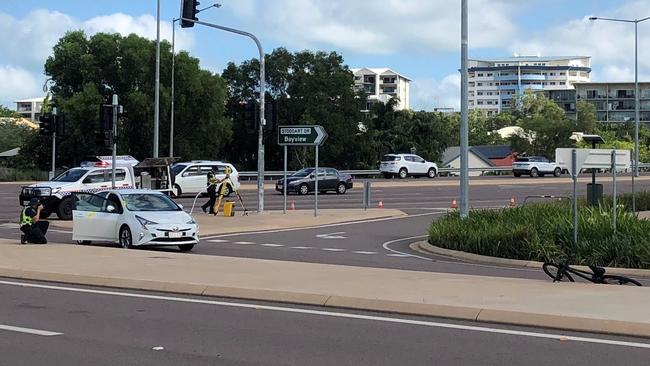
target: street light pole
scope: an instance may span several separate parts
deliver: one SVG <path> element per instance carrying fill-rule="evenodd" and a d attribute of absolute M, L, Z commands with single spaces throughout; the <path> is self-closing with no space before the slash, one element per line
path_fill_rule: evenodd
<path fill-rule="evenodd" d="M 461 218 L 467 218 L 469 209 L 469 201 L 468 148 L 468 69 L 467 65 L 468 61 L 468 7 L 467 0 L 462 0 L 461 9 L 461 113 L 460 136 L 460 214 Z"/>
<path fill-rule="evenodd" d="M 642 22 L 650 19 L 650 17 L 639 19 L 633 19 L 635 20 L 628 19 L 606 18 L 592 16 L 588 20 L 594 21 L 598 20 L 605 21 L 629 23 L 634 23 L 635 29 L 634 35 L 635 41 L 634 51 L 635 53 L 635 101 L 635 128 L 634 137 L 635 151 L 634 176 L 639 177 L 639 144 L 640 108 L 639 86 L 638 83 L 638 24 Z"/>
<path fill-rule="evenodd" d="M 159 155 L 159 102 L 160 80 L 160 0 L 157 0 L 157 27 L 156 50 L 155 80 L 155 89 L 154 93 L 155 95 L 154 116 L 153 157 L 158 159 Z"/>

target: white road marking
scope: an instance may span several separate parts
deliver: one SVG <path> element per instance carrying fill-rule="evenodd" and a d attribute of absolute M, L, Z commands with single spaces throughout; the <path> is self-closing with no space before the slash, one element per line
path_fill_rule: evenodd
<path fill-rule="evenodd" d="M 215 243 L 222 243 L 227 242 L 230 240 L 218 239 L 212 239 L 207 241 Z"/>
<path fill-rule="evenodd" d="M 345 234 L 345 232 L 333 232 L 335 233 L 324 234 L 320 234 L 316 235 L 317 238 L 329 240 L 334 239 L 347 239 L 347 237 L 345 236 L 339 235 L 341 234 Z"/>
<path fill-rule="evenodd" d="M 401 257 L 406 257 L 404 256 L 412 257 L 428 261 L 433 261 L 433 259 L 416 255 L 411 254 L 398 251 L 393 249 L 389 247 L 389 245 L 397 242 L 416 239 L 421 239 L 427 237 L 427 235 L 421 235 L 417 236 L 409 237 L 394 240 L 383 243 L 382 246 L 384 249 L 393 253 L 393 255 L 387 254 L 388 256 Z"/>
<path fill-rule="evenodd" d="M 403 254 L 389 253 L 391 254 L 386 254 L 387 256 L 394 257 L 409 257 L 411 256 L 407 254 Z"/>
<path fill-rule="evenodd" d="M 373 251 L 354 251 L 351 253 L 362 254 L 368 255 L 375 254 L 377 253 Z"/>
<path fill-rule="evenodd" d="M 345 249 L 335 248 L 321 248 L 321 250 L 326 251 L 336 252 L 340 252 L 345 251 Z"/>
<path fill-rule="evenodd" d="M 152 350 L 157 351 L 164 350 L 164 347 L 162 346 L 156 346 L 152 348 Z"/>
<path fill-rule="evenodd" d="M 256 243 L 244 241 L 237 241 L 239 242 L 235 242 L 232 244 L 243 245 L 249 245 L 254 244 Z"/>
<path fill-rule="evenodd" d="M 51 336 L 62 335 L 63 333 L 34 329 L 14 326 L 4 325 L 0 324 L 0 330 L 12 331 L 16 332 L 45 336 Z"/>
<path fill-rule="evenodd" d="M 269 244 L 261 244 L 261 246 L 272 247 L 282 247 L 285 245 L 281 244 L 273 244 L 267 243 Z"/>
<path fill-rule="evenodd" d="M 293 249 L 311 249 L 314 247 L 308 246 L 293 246 L 289 248 Z"/>
<path fill-rule="evenodd" d="M 436 208 L 437 212 L 428 212 L 419 214 L 398 216 L 364 220 L 328 224 L 311 226 L 296 228 L 277 229 L 235 233 L 211 235 L 203 238 L 204 239 L 210 239 L 227 237 L 259 234 L 263 234 L 283 232 L 324 228 L 331 227 L 352 225 L 379 222 L 391 220 L 396 220 L 414 218 L 424 216 L 437 215 L 442 214 L 447 212 L 448 209 Z"/>
<path fill-rule="evenodd" d="M 610 345 L 637 348 L 650 349 L 650 343 L 620 341 L 611 339 L 573 336 L 568 336 L 559 334 L 512 330 L 504 328 L 495 328 L 448 323 L 407 319 L 384 316 L 374 316 L 350 313 L 287 307 L 209 300 L 144 294 L 99 290 L 38 284 L 7 281 L 0 281 L 4 285 L 53 290 L 114 296 L 130 298 L 140 298 L 145 299 L 219 306 L 249 309 L 257 311 L 261 310 L 343 318 L 422 326 L 478 332 L 556 340 Z"/>

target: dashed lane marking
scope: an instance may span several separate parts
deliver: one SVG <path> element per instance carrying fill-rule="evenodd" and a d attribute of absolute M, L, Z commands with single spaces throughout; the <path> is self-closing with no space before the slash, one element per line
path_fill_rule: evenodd
<path fill-rule="evenodd" d="M 326 251 L 337 252 L 341 252 L 346 251 L 345 249 L 335 248 L 321 248 L 321 250 Z"/>
<path fill-rule="evenodd" d="M 261 244 L 261 246 L 270 247 L 282 247 L 285 245 L 281 244 L 275 244 L 268 243 L 264 244 Z"/>
<path fill-rule="evenodd" d="M 352 253 L 359 254 L 370 255 L 375 254 L 378 252 L 370 251 L 353 251 Z"/>
<path fill-rule="evenodd" d="M 216 239 L 207 240 L 210 242 L 217 243 L 222 243 L 229 242 L 229 240 L 217 239 Z"/>
<path fill-rule="evenodd" d="M 293 246 L 288 248 L 295 249 L 313 249 L 313 247 L 307 246 Z"/>
<path fill-rule="evenodd" d="M 253 242 L 241 241 L 237 241 L 239 242 L 233 242 L 233 244 L 242 245 L 252 245 L 257 244 Z"/>

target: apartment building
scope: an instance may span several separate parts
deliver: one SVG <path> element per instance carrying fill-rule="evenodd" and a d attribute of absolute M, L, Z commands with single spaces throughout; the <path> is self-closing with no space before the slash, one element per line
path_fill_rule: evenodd
<path fill-rule="evenodd" d="M 16 110 L 21 116 L 30 120 L 33 122 L 38 122 L 43 102 L 46 97 L 37 97 L 39 98 L 34 98 L 15 101 L 16 105 Z"/>
<path fill-rule="evenodd" d="M 392 98 L 397 98 L 398 102 L 396 108 L 398 110 L 409 109 L 410 97 L 409 85 L 411 80 L 404 76 L 388 68 L 353 68 L 355 89 L 365 91 L 368 95 L 368 104 L 367 109 L 369 109 L 373 103 L 381 102 L 386 103 Z"/>
<path fill-rule="evenodd" d="M 556 91 L 549 92 L 546 95 L 564 109 L 568 117 L 576 118 L 576 111 L 575 106 L 578 101 L 582 100 L 590 103 L 594 105 L 597 113 L 597 120 L 601 123 L 635 121 L 635 87 L 633 82 L 591 82 L 587 83 L 574 83 L 575 90 L 567 91 L 561 94 Z M 650 82 L 640 82 L 639 87 L 640 109 L 640 121 L 643 123 L 650 123 Z"/>
<path fill-rule="evenodd" d="M 497 59 L 470 59 L 468 65 L 468 78 L 469 108 L 482 110 L 486 115 L 496 114 L 501 111 L 515 107 L 516 97 L 524 94 L 525 90 L 542 91 L 553 91 L 572 90 L 575 83 L 590 81 L 591 65 L 591 58 L 586 56 L 562 56 L 552 57 L 530 56 L 516 56 Z"/>

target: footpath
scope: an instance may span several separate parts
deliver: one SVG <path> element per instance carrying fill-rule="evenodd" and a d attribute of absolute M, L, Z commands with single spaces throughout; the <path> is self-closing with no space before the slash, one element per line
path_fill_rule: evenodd
<path fill-rule="evenodd" d="M 572 283 L 554 283 L 546 281 L 332 265 L 189 254 L 176 252 L 70 245 L 17 245 L 14 240 L 0 239 L 0 276 L 15 278 L 209 296 L 274 301 L 338 308 L 360 309 L 452 318 L 481 322 L 490 322 L 555 328 L 574 331 L 584 331 L 650 337 L 650 320 L 647 309 L 650 299 L 650 288 Z"/>

